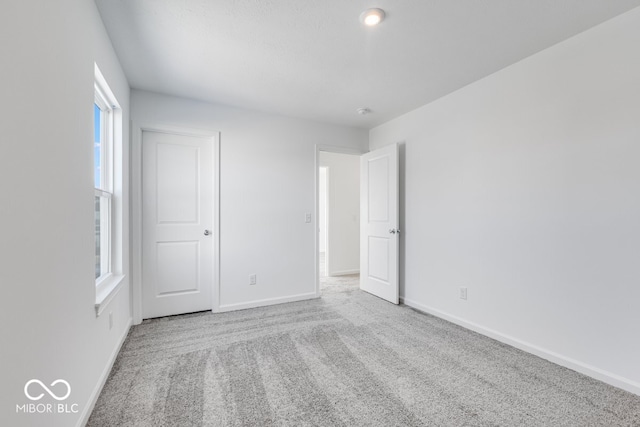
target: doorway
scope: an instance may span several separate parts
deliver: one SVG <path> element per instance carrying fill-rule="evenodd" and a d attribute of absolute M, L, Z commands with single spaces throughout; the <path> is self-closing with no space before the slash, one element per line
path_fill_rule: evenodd
<path fill-rule="evenodd" d="M 359 289 L 360 253 L 360 155 L 324 151 L 320 151 L 318 158 L 318 270 L 319 290 L 321 294 L 341 292 L 349 292 Z"/>
<path fill-rule="evenodd" d="M 316 248 L 315 252 L 316 292 L 317 297 L 338 292 L 351 292 L 359 289 L 395 304 L 399 303 L 399 214 L 399 144 L 395 143 L 365 153 L 338 147 L 316 146 L 315 174 L 316 178 Z M 351 167 L 339 169 L 358 178 L 353 186 L 340 179 L 337 164 L 351 160 Z M 323 257 L 320 250 L 321 233 L 326 233 Z M 325 190 L 321 198 L 321 172 L 323 177 Z M 320 208 L 324 210 L 326 220 L 320 218 Z M 349 243 L 355 235 L 356 249 Z M 342 191 L 354 186 L 356 191 Z M 357 263 L 351 261 L 357 252 Z M 336 219 L 335 212 L 340 212 L 340 219 Z M 341 228 L 350 222 L 351 228 Z M 327 168 L 323 173 L 320 167 Z M 352 235 L 349 230 L 356 230 Z"/>

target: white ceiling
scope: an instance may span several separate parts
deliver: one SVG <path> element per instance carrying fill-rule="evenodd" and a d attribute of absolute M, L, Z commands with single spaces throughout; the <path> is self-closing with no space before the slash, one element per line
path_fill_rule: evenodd
<path fill-rule="evenodd" d="M 606 20 L 640 5 L 639 0 L 261 0 L 95 0 L 131 86 L 135 88 L 325 122 L 370 128 L 425 104 Z M 387 19 L 377 27 L 366 27 L 359 23 L 359 13 L 370 7 L 384 8 Z M 365 117 L 355 114 L 358 107 L 369 107 L 373 112 Z"/>

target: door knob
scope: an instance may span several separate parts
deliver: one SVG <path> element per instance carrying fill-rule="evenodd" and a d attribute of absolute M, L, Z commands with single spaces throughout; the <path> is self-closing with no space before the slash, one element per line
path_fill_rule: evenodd
<path fill-rule="evenodd" d="M 396 230 L 394 229 L 389 229 L 389 233 L 394 234 L 396 233 Z"/>
<path fill-rule="evenodd" d="M 211 233 L 211 231 L 209 230 L 204 230 L 204 234 L 205 236 L 209 236 Z"/>

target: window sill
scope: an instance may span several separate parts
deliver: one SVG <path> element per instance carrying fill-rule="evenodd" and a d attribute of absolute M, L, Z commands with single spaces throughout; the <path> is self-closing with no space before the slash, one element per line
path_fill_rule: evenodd
<path fill-rule="evenodd" d="M 99 283 L 96 287 L 96 298 L 95 303 L 96 317 L 100 316 L 104 309 L 118 293 L 124 280 L 125 275 L 115 275 L 111 274 Z"/>

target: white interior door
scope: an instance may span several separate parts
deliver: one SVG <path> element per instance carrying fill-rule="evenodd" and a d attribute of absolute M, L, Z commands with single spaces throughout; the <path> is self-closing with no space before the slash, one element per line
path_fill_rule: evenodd
<path fill-rule="evenodd" d="M 368 292 L 395 304 L 399 304 L 399 229 L 398 144 L 393 144 L 368 153 L 361 156 L 361 193 L 360 274 L 360 288 Z"/>
<path fill-rule="evenodd" d="M 212 232 L 214 223 L 213 200 L 213 138 L 177 134 L 167 132 L 143 131 L 142 138 L 142 318 L 150 318 L 212 309 L 213 265 L 213 237 Z"/>

